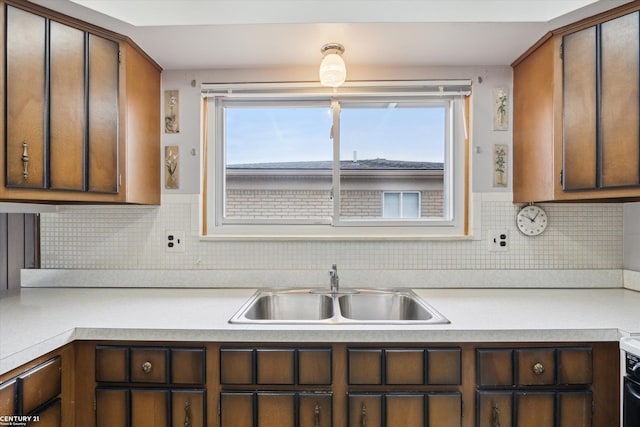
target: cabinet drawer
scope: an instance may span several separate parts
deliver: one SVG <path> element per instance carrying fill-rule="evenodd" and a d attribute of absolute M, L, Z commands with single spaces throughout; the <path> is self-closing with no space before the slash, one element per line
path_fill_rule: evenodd
<path fill-rule="evenodd" d="M 129 351 L 127 347 L 105 346 L 96 346 L 96 372 L 95 374 L 97 382 L 129 382 L 128 373 L 128 367 Z"/>
<path fill-rule="evenodd" d="M 295 384 L 295 372 L 294 368 L 295 350 L 291 349 L 258 349 L 256 352 L 256 374 L 257 384 L 266 385 L 291 385 Z"/>
<path fill-rule="evenodd" d="M 204 384 L 205 380 L 206 352 L 204 348 L 184 348 L 180 347 L 172 348 L 142 347 L 110 346 L 96 346 L 96 360 L 95 377 L 97 382 L 126 383 L 164 383 L 197 385 Z"/>
<path fill-rule="evenodd" d="M 423 349 L 387 349 L 385 352 L 385 382 L 390 385 L 399 384 L 423 384 L 425 380 L 424 365 L 424 360 L 425 354 Z"/>
<path fill-rule="evenodd" d="M 350 385 L 377 385 L 382 384 L 382 359 L 383 351 L 380 349 L 348 349 L 348 381 Z"/>
<path fill-rule="evenodd" d="M 191 384 L 196 385 L 205 383 L 205 350 L 201 348 L 181 348 L 170 350 L 171 358 L 171 371 L 170 382 L 173 384 Z"/>
<path fill-rule="evenodd" d="M 555 349 L 522 349 L 516 350 L 517 370 L 517 384 L 525 386 L 528 385 L 551 385 L 555 384 Z"/>
<path fill-rule="evenodd" d="M 387 348 L 383 349 L 369 348 L 350 348 L 348 354 L 349 384 L 385 385 L 459 385 L 461 381 L 461 350 L 457 348 Z"/>
<path fill-rule="evenodd" d="M 133 348 L 130 350 L 131 354 L 130 359 L 130 378 L 131 382 L 148 383 L 167 383 L 167 370 L 168 366 L 167 359 L 168 352 L 167 349 L 155 348 L 145 348 Z"/>
<path fill-rule="evenodd" d="M 324 348 L 320 349 L 298 349 L 298 384 L 303 385 L 330 385 L 332 382 L 332 353 L 330 348 Z"/>
<path fill-rule="evenodd" d="M 593 381 L 593 356 L 591 347 L 557 347 L 555 348 L 484 349 L 478 349 L 476 353 L 477 360 L 477 383 L 479 387 L 490 386 L 569 385 L 590 385 Z"/>
<path fill-rule="evenodd" d="M 220 350 L 220 373 L 221 383 L 226 385 L 239 384 L 253 384 L 254 380 L 253 371 L 253 365 L 254 353 L 252 349 L 240 349 L 224 348 Z"/>
<path fill-rule="evenodd" d="M 332 384 L 332 348 L 292 348 L 286 347 L 234 348 L 228 347 L 220 349 L 220 380 L 223 385 L 328 385 Z"/>
<path fill-rule="evenodd" d="M 16 402 L 17 384 L 15 378 L 0 385 L 0 415 L 9 415 L 16 414 Z"/>
<path fill-rule="evenodd" d="M 573 347 L 569 348 L 559 348 L 557 352 L 557 364 L 558 374 L 557 383 L 561 385 L 570 385 L 591 384 L 593 381 L 593 352 L 591 347 Z"/>
<path fill-rule="evenodd" d="M 508 349 L 479 349 L 476 354 L 477 372 L 477 386 L 509 386 L 513 384 L 513 357 L 512 350 Z"/>
<path fill-rule="evenodd" d="M 22 396 L 21 408 L 19 408 L 19 412 L 23 414 L 29 414 L 39 407 L 53 399 L 61 393 L 61 357 L 56 357 L 26 372 L 18 377 L 18 387 Z"/>
<path fill-rule="evenodd" d="M 458 348 L 443 348 L 439 349 L 427 349 L 427 383 L 430 385 L 457 385 L 461 384 L 462 375 L 461 360 L 461 350 Z"/>

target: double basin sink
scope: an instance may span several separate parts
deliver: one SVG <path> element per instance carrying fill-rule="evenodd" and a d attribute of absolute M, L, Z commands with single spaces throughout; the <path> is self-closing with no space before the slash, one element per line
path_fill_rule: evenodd
<path fill-rule="evenodd" d="M 232 323 L 251 324 L 420 324 L 440 324 L 450 322 L 410 289 L 349 289 L 336 292 L 319 289 L 267 289 L 256 292 L 228 322 Z"/>

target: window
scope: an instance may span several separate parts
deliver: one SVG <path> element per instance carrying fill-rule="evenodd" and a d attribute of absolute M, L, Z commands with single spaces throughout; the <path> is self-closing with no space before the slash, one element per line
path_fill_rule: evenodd
<path fill-rule="evenodd" d="M 206 184 L 205 215 L 206 234 L 221 237 L 286 237 L 355 238 L 404 236 L 463 235 L 465 219 L 465 135 L 463 107 L 468 85 L 434 93 L 425 89 L 424 83 L 417 89 L 405 81 L 393 90 L 379 85 L 340 89 L 345 94 L 328 91 L 320 94 L 316 89 L 253 85 L 249 88 L 237 85 L 232 89 L 218 85 L 207 85 L 205 147 L 207 151 Z"/>
<path fill-rule="evenodd" d="M 419 218 L 421 215 L 421 207 L 420 192 L 383 192 L 383 218 Z"/>

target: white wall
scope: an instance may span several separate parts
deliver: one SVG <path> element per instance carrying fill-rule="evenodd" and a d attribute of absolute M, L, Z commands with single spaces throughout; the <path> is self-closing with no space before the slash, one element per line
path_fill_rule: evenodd
<path fill-rule="evenodd" d="M 624 218 L 623 225 L 624 247 L 623 246 L 624 259 L 623 264 L 625 269 L 636 271 L 640 271 L 640 203 L 628 203 L 624 205 Z"/>
<path fill-rule="evenodd" d="M 221 270 L 323 270 L 337 261 L 342 269 L 356 269 L 370 271 L 393 270 L 413 270 L 421 277 L 431 277 L 433 270 L 552 269 L 620 269 L 622 265 L 622 204 L 544 204 L 551 223 L 542 236 L 524 237 L 515 227 L 516 206 L 511 203 L 511 178 L 507 188 L 497 189 L 492 187 L 491 160 L 493 143 L 511 144 L 511 131 L 492 131 L 491 90 L 501 85 L 511 88 L 511 71 L 509 67 L 447 68 L 423 69 L 349 69 L 349 78 L 360 80 L 391 79 L 472 79 L 474 83 L 473 112 L 471 124 L 473 145 L 472 162 L 473 189 L 482 226 L 477 241 L 279 241 L 235 242 L 205 241 L 199 240 L 200 142 L 200 84 L 204 82 L 238 82 L 294 80 L 309 81 L 317 79 L 315 69 L 176 71 L 164 72 L 163 90 L 180 89 L 180 134 L 162 134 L 162 145 L 179 145 L 181 150 L 181 189 L 163 190 L 162 205 L 158 207 L 124 206 L 64 206 L 56 213 L 42 214 L 42 268 L 83 269 L 138 269 L 211 270 L 214 277 Z M 185 252 L 170 253 L 165 250 L 165 235 L 168 230 L 186 231 Z M 488 237 L 490 231 L 507 232 L 510 246 L 506 252 L 489 252 Z M 194 148 L 196 156 L 189 155 Z"/>
<path fill-rule="evenodd" d="M 492 164 L 492 144 L 508 144 L 510 153 L 512 136 L 511 124 L 508 131 L 492 131 L 492 88 L 497 87 L 508 87 L 511 95 L 512 77 L 511 68 L 506 66 L 494 67 L 446 67 L 424 68 L 382 68 L 348 67 L 349 80 L 405 80 L 442 79 L 469 79 L 473 80 L 472 135 L 473 192 L 507 192 L 511 190 L 511 162 L 509 162 L 509 183 L 507 188 L 493 188 Z M 162 145 L 180 145 L 181 159 L 180 190 L 162 190 L 166 194 L 198 194 L 200 190 L 200 142 L 201 120 L 200 84 L 205 83 L 290 81 L 317 81 L 317 68 L 295 68 L 235 70 L 183 71 L 164 71 L 162 81 L 163 90 L 180 90 L 180 134 L 162 134 Z M 196 156 L 189 154 L 195 149 Z"/>

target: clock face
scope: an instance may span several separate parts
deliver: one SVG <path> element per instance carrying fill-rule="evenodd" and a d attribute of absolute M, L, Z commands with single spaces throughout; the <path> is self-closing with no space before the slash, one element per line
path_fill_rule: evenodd
<path fill-rule="evenodd" d="M 518 228 L 523 234 L 530 236 L 535 236 L 541 234 L 546 228 L 548 224 L 547 216 L 544 210 L 538 206 L 530 205 L 522 208 L 517 214 L 516 221 Z"/>

